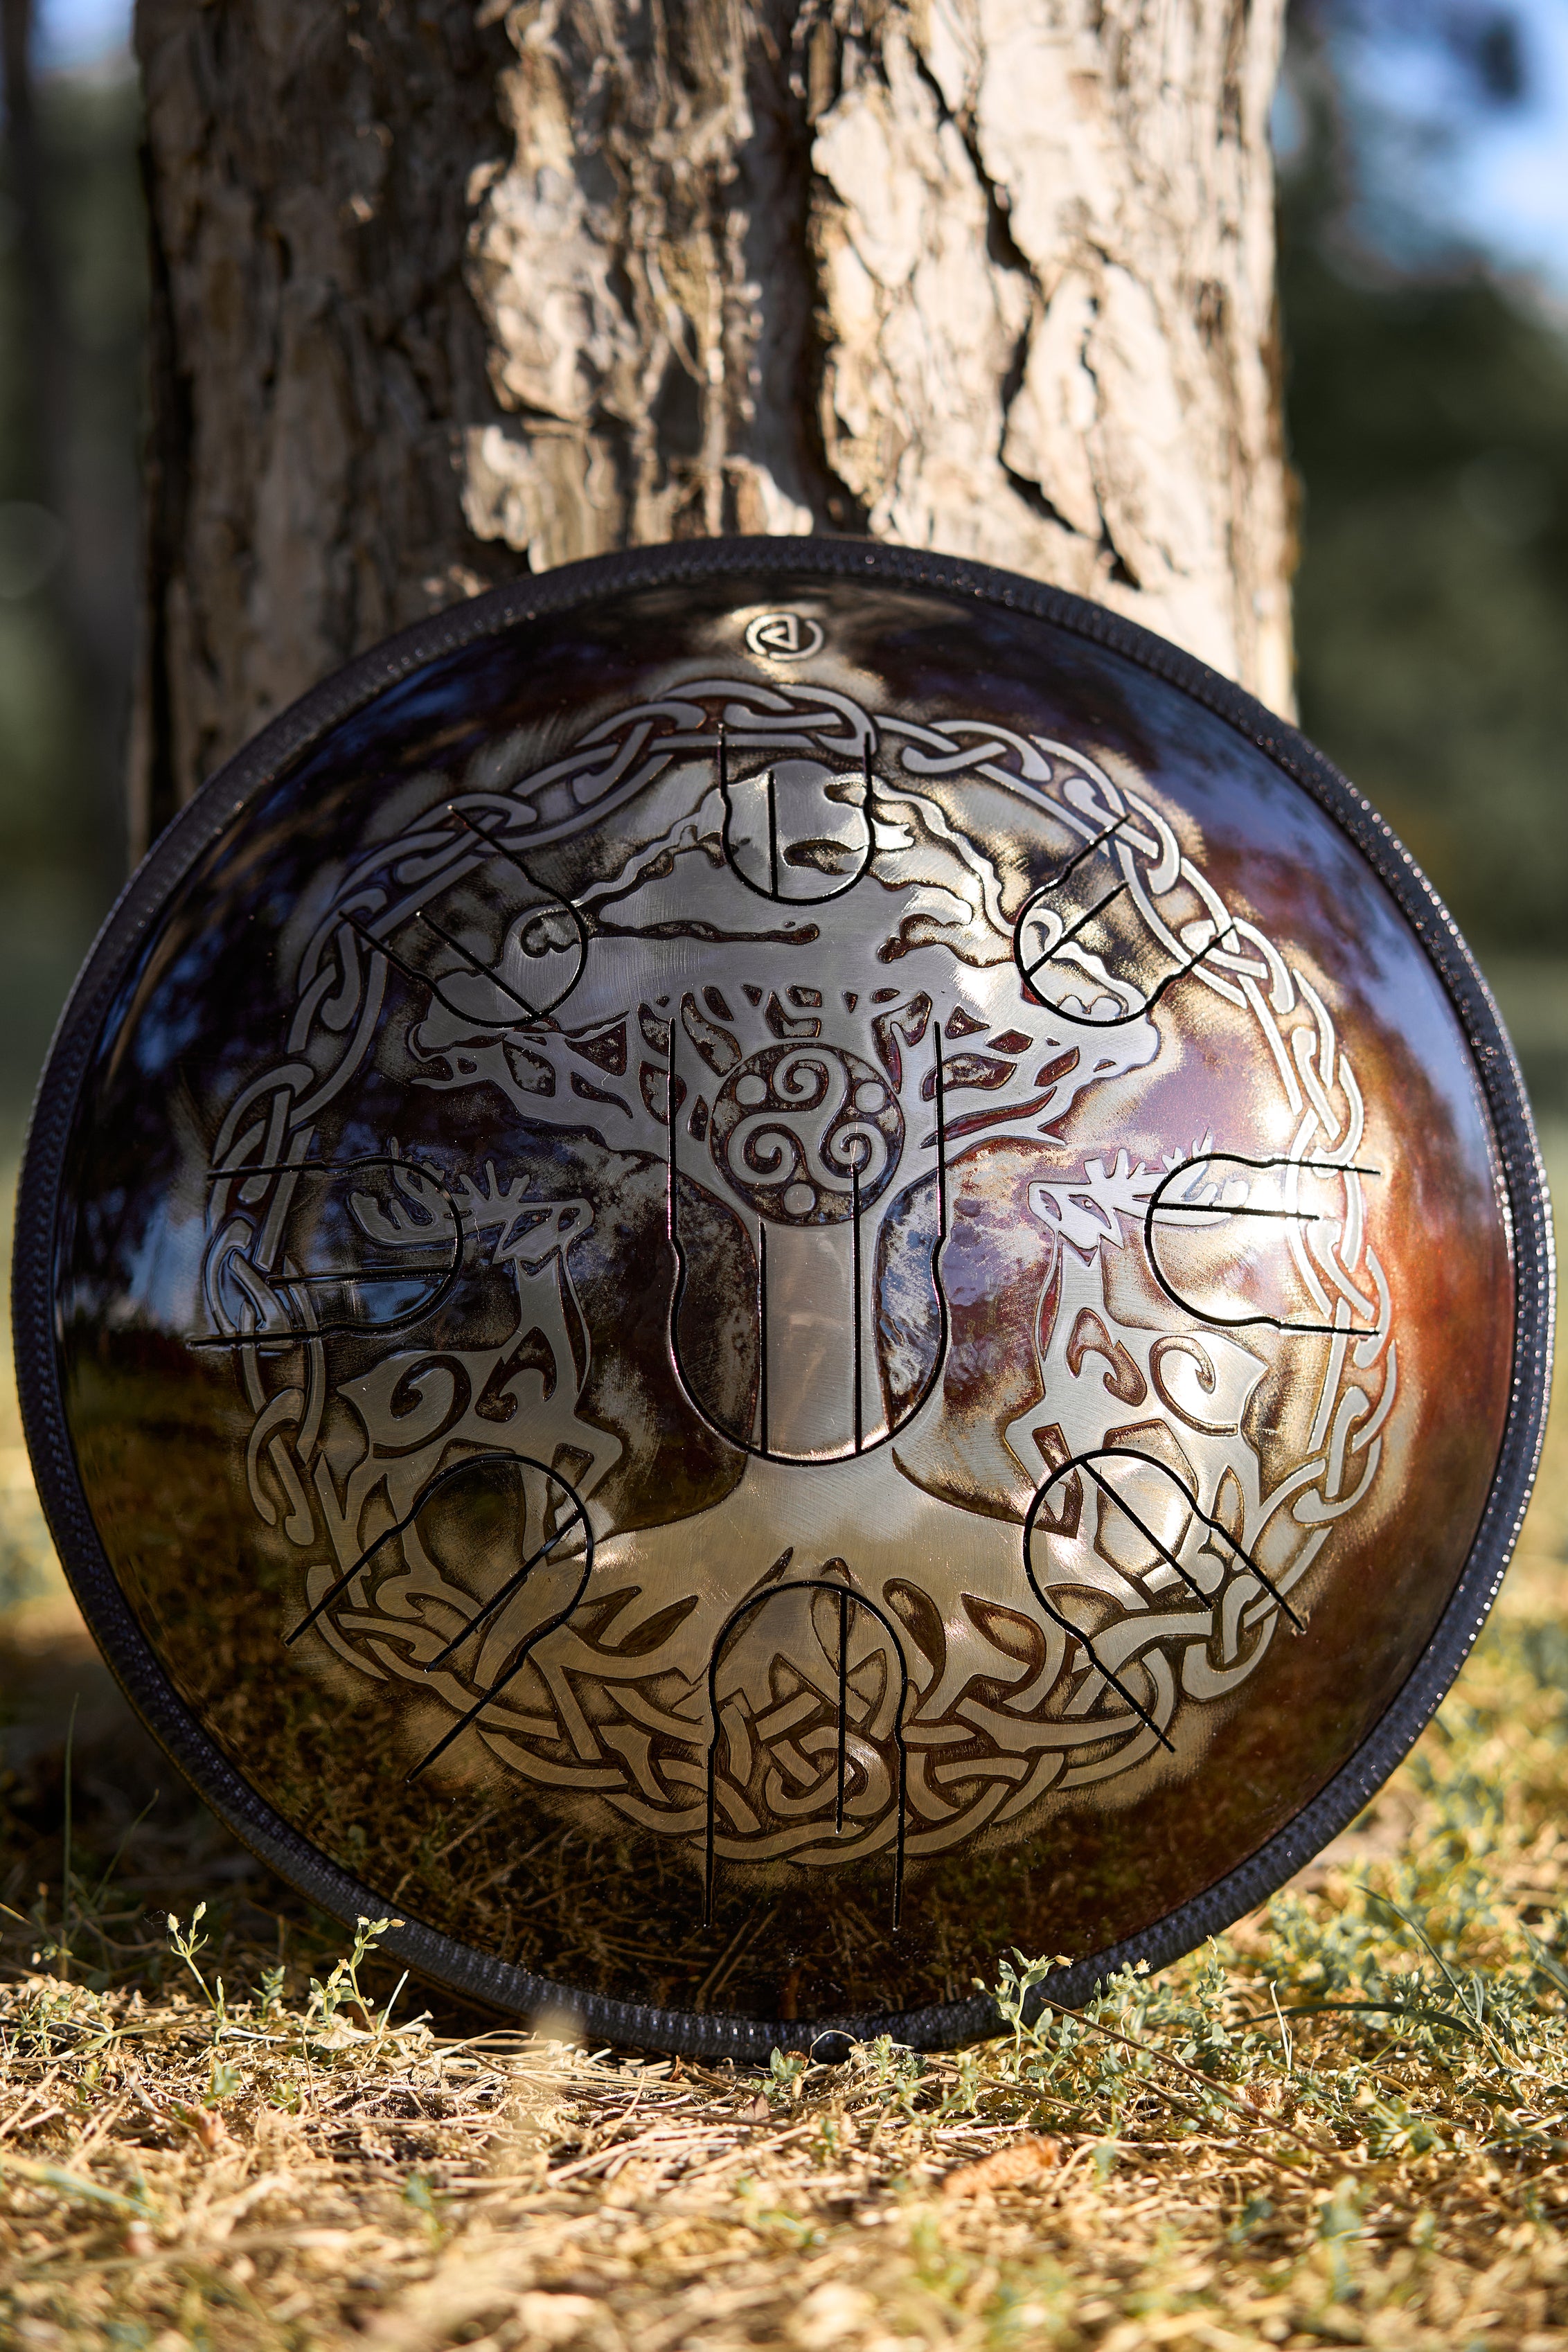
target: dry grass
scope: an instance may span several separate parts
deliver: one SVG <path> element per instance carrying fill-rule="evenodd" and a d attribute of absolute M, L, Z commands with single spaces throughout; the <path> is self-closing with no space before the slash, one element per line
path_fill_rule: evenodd
<path fill-rule="evenodd" d="M 354 1949 L 233 1846 L 138 1738 L 40 1557 L 27 1497 L 0 1496 L 0 1538 L 35 1593 L 0 1619 L 0 1894 L 5 1968 L 0 1985 L 0 2344 L 54 2347 L 1100 2347 L 1312 2345 L 1568 2347 L 1568 1428 L 1557 1427 L 1521 1553 L 1492 1628 L 1434 1728 L 1367 1816 L 1266 1912 L 1162 1978 L 1122 1980 L 1089 2011 L 938 2063 L 873 2044 L 836 2070 L 780 2060 L 766 2076 L 637 2062 L 563 2047 L 445 2011 L 420 2019 L 362 1935 Z"/>

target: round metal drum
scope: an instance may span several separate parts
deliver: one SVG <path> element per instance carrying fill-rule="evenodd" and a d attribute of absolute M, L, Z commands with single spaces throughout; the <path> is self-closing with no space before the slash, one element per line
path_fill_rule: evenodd
<path fill-rule="evenodd" d="M 45 1077 L 24 1180 L 17 1309 L 28 1431 L 51 1522 L 89 1621 L 148 1724 L 244 1839 L 330 1909 L 399 1917 L 388 1944 L 430 1979 L 622 2042 L 749 2057 L 844 2030 L 931 2046 L 984 2032 L 995 2014 L 973 1988 L 1005 1949 L 1068 1957 L 1049 1989 L 1071 2000 L 1127 1958 L 1168 1958 L 1258 1901 L 1350 1818 L 1416 1736 L 1475 1637 L 1522 1512 L 1544 1413 L 1552 1297 L 1545 1201 L 1517 1072 L 1489 999 L 1440 905 L 1377 817 L 1294 732 L 1207 670 L 1108 613 L 1000 572 L 856 543 L 750 541 L 658 550 L 519 582 L 378 648 L 288 713 L 205 788 L 134 878 L 80 981 Z"/>

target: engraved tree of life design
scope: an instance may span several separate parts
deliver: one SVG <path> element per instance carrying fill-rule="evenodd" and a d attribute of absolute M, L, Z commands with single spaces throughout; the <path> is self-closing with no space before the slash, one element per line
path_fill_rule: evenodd
<path fill-rule="evenodd" d="M 868 1411 L 865 1328 L 869 1311 L 864 1221 L 899 1171 L 904 1140 L 904 1120 L 885 1074 L 844 1047 L 821 1042 L 776 1045 L 749 1057 L 727 1076 L 714 1102 L 709 1126 L 710 1158 L 752 1223 L 757 1265 L 759 1373 L 755 1425 L 731 1433 L 777 1458 L 810 1459 L 856 1450 L 889 1428 L 878 1391 Z"/>
<path fill-rule="evenodd" d="M 885 987 L 879 992 L 900 1003 L 901 1020 L 875 1010 L 876 986 L 857 988 L 853 941 L 870 923 L 844 904 L 860 886 L 871 856 L 874 797 L 868 751 L 862 768 L 844 772 L 798 757 L 739 774 L 721 761 L 724 855 L 746 890 L 774 904 L 819 906 L 824 919 L 812 962 L 820 982 L 761 992 L 753 981 L 704 991 L 708 1019 L 683 1004 L 680 1028 L 672 1027 L 671 1090 L 718 1076 L 711 1101 L 700 1090 L 687 1132 L 707 1146 L 702 1160 L 682 1155 L 671 1125 L 672 1167 L 687 1185 L 720 1183 L 726 1209 L 742 1219 L 754 1271 L 754 1376 L 743 1421 L 720 1404 L 680 1345 L 681 1314 L 675 1316 L 675 1362 L 695 1404 L 735 1442 L 778 1461 L 827 1460 L 863 1451 L 909 1419 L 919 1395 L 889 1393 L 879 1359 L 876 1289 L 879 1209 L 897 1182 L 926 1192 L 927 1264 L 939 1238 L 942 1151 L 940 1110 L 912 1151 L 900 1097 L 907 1045 L 925 1045 L 924 1069 L 940 1069 L 941 1044 L 929 995 Z M 713 1276 L 703 1241 L 713 1225 L 680 1214 L 682 1186 L 672 1186 L 671 1237 L 682 1258 L 682 1283 L 706 1291 Z M 775 1041 L 738 1057 L 742 1041 L 712 1015 L 756 994 Z M 941 1356 L 942 1314 L 937 1277 L 928 1270 L 929 1311 L 921 1339 L 931 1372 Z"/>
<path fill-rule="evenodd" d="M 972 720 L 917 724 L 815 685 L 709 676 L 597 724 L 544 770 L 453 795 L 351 864 L 301 959 L 289 1058 L 240 1089 L 213 1148 L 208 1344 L 234 1349 L 256 1416 L 246 1467 L 260 1517 L 305 1558 L 297 1631 L 382 1680 L 412 1682 L 450 1711 L 421 1769 L 468 1732 L 541 1793 L 684 1842 L 705 1875 L 742 1860 L 825 1868 L 868 1851 L 916 1859 L 1026 1828 L 1047 1795 L 1124 1779 L 1241 1685 L 1279 1627 L 1309 1623 L 1296 1592 L 1329 1528 L 1370 1490 L 1394 1381 L 1391 1309 L 1364 1218 L 1361 1099 L 1321 996 L 1209 883 L 1152 796 L 1117 784 L 1084 752 Z M 626 1465 L 657 1458 L 663 1423 L 615 1373 L 616 1328 L 585 1309 L 575 1273 L 640 1203 L 661 1221 L 650 1279 L 668 1284 L 667 1378 L 735 1465 L 685 1517 L 618 1517 Z M 1173 1129 L 1149 1158 L 1062 1142 L 1076 1106 L 1150 1082 L 1185 992 L 1206 992 L 1277 1096 L 1278 1155 Z M 1247 1416 L 1270 1349 L 1314 1345 L 1331 1334 L 1310 1444 L 1255 1444 Z M 461 1113 L 416 1156 L 366 1150 L 353 1111 L 360 1070 Z M 1032 863 L 1008 893 L 960 794 L 970 777 L 1006 801 Z M 615 853 L 569 891 L 543 861 L 612 811 Z M 432 1315 L 483 1278 L 484 1328 L 433 1329 Z M 1033 1307 L 1004 1317 L 998 1286 L 1009 1265 L 1038 1266 Z M 613 1207 L 574 1140 L 620 1171 Z"/>

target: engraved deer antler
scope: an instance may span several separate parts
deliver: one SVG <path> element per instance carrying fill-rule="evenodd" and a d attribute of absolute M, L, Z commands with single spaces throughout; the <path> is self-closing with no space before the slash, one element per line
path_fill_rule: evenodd
<path fill-rule="evenodd" d="M 1151 1166 L 1132 1161 L 1125 1150 L 1109 1165 L 1102 1160 L 1088 1160 L 1080 1173 L 1031 1182 L 1028 1192 L 1030 1210 L 1083 1257 L 1091 1258 L 1101 1246 L 1119 1248 L 1124 1244 L 1121 1217 L 1142 1223 L 1147 1202 L 1169 1169 L 1179 1162 L 1175 1157 Z"/>
<path fill-rule="evenodd" d="M 526 1175 L 500 1181 L 492 1160 L 485 1162 L 483 1187 L 467 1173 L 460 1179 L 461 1208 L 478 1235 L 495 1234 L 491 1263 L 517 1265 L 536 1273 L 551 1255 L 566 1251 L 592 1225 L 593 1207 L 583 1196 L 551 1197 L 530 1194 Z"/>

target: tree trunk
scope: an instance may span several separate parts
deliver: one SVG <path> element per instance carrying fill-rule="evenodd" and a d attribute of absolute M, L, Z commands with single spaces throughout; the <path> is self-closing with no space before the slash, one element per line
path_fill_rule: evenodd
<path fill-rule="evenodd" d="M 637 542 L 729 531 L 861 532 L 998 562 L 1115 604 L 1287 709 L 1290 693 L 1288 478 L 1280 443 L 1268 124 L 1281 0 L 141 0 L 154 289 L 145 649 L 132 766 L 132 816 L 144 840 L 256 726 L 333 666 L 395 626 L 503 576 Z"/>

